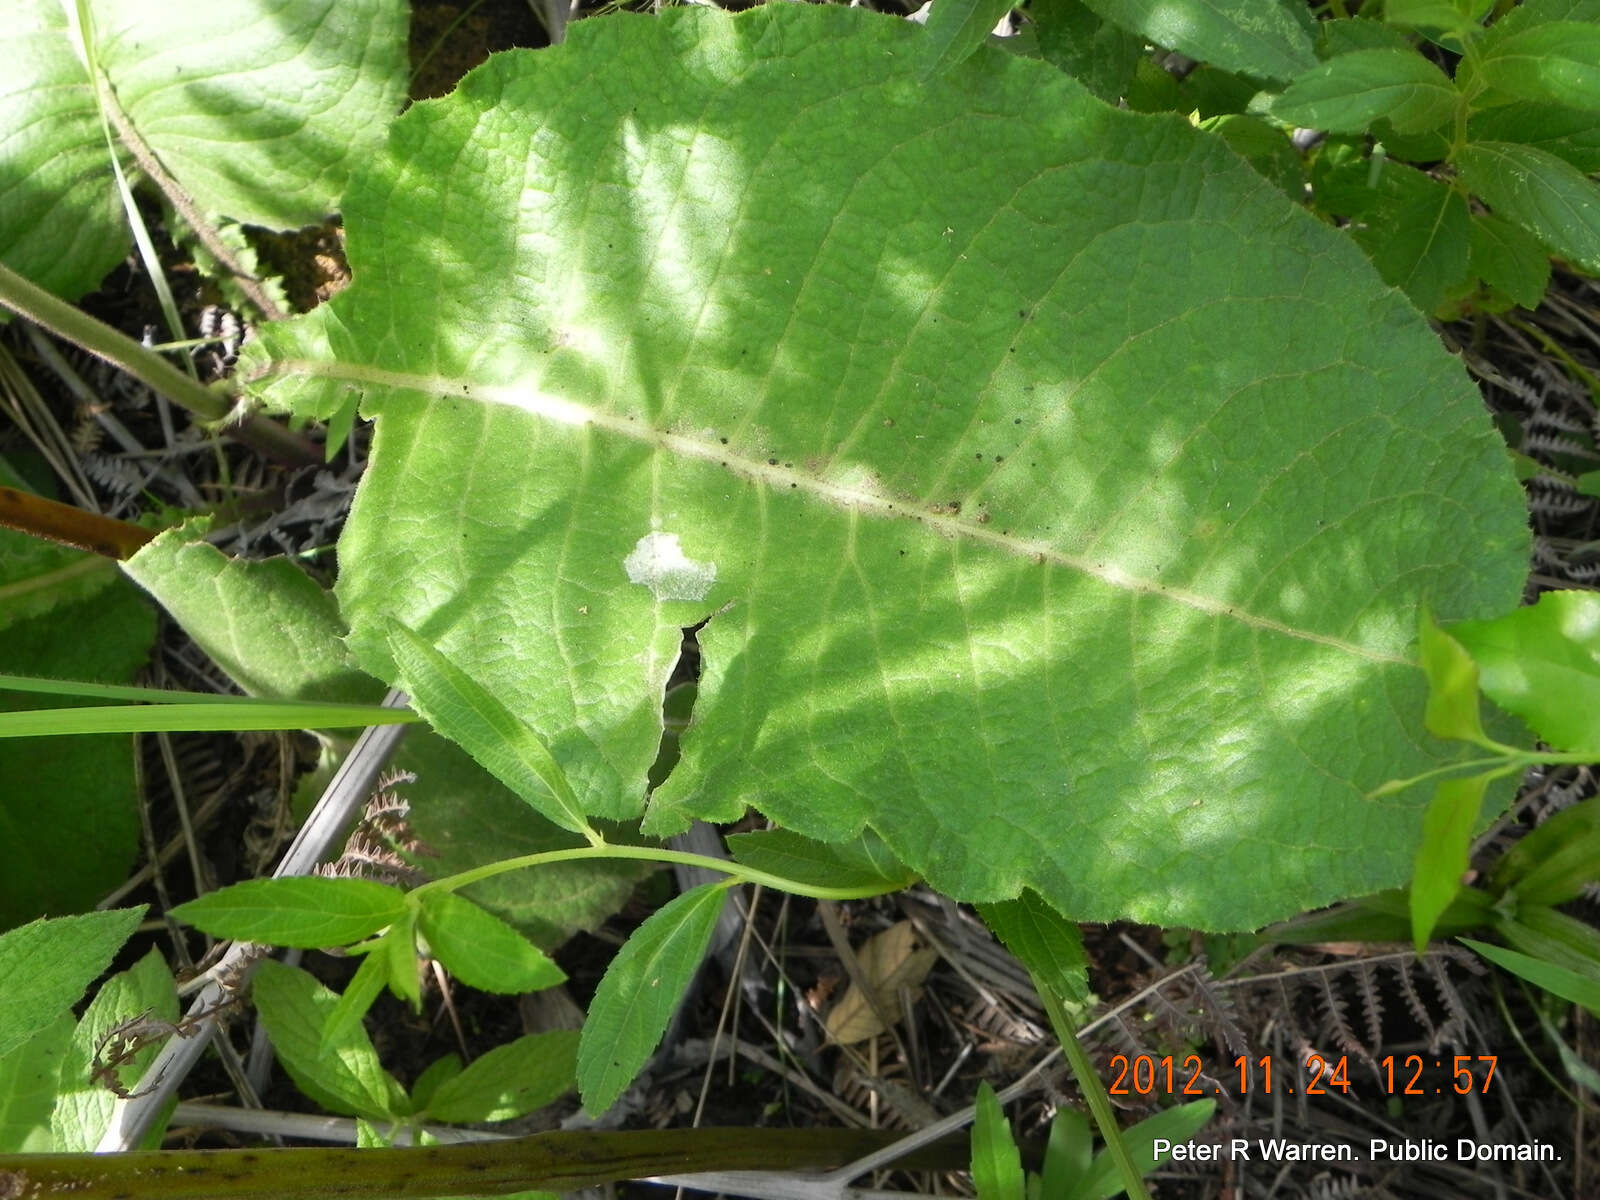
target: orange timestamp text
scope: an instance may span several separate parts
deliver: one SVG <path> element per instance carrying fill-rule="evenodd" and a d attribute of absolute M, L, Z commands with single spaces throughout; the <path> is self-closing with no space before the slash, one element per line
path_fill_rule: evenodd
<path fill-rule="evenodd" d="M 1392 1096 L 1486 1093 L 1495 1075 L 1497 1055 L 1456 1055 L 1443 1058 L 1411 1054 L 1403 1056 L 1388 1055 L 1377 1060 L 1377 1080 L 1381 1093 Z M 1221 1082 L 1208 1073 L 1200 1055 L 1164 1056 L 1116 1054 L 1110 1061 L 1110 1095 L 1167 1095 L 1199 1097 L 1222 1094 Z M 1335 1092 L 1349 1096 L 1352 1086 L 1347 1055 L 1331 1057 L 1314 1053 L 1307 1055 L 1297 1072 L 1278 1070 L 1271 1055 L 1254 1058 L 1242 1055 L 1234 1059 L 1227 1077 L 1237 1080 L 1239 1094 L 1250 1092 L 1325 1095 Z"/>

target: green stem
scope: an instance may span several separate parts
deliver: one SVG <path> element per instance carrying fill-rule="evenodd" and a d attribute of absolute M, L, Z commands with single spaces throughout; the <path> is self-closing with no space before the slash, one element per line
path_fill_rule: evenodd
<path fill-rule="evenodd" d="M 859 899 L 883 894 L 895 888 L 884 886 L 872 888 L 829 887 L 804 883 L 721 859 L 663 848 L 605 843 L 600 845 L 537 853 L 491 863 L 419 886 L 412 895 L 432 890 L 452 891 L 503 873 L 561 862 L 598 859 L 620 859 L 669 863 L 699 867 L 730 876 L 729 884 L 746 883 L 760 884 L 791 894 L 829 900 Z"/>
<path fill-rule="evenodd" d="M 404 1149 L 327 1149 L 152 1151 L 105 1155 L 0 1155 L 0 1197 L 69 1195 L 76 1200 L 273 1200 L 284 1195 L 399 1200 L 437 1196 L 502 1195 L 532 1189 L 560 1192 L 657 1175 L 740 1170 L 824 1170 L 842 1167 L 899 1139 L 902 1134 L 871 1130 L 722 1128 L 627 1132 L 560 1131 L 507 1140 Z M 964 1138 L 926 1148 L 902 1161 L 907 1166 L 958 1170 L 968 1153 Z"/>
<path fill-rule="evenodd" d="M 188 377 L 159 355 L 116 330 L 82 312 L 0 263 L 0 304 L 117 367 L 206 422 L 221 422 L 228 418 L 232 407 L 228 398 Z M 322 462 L 322 455 L 313 444 L 258 414 L 253 414 L 228 434 L 279 461 L 296 465 L 314 465 Z"/>
<path fill-rule="evenodd" d="M 1152 1200 L 1141 1175 L 1121 1136 L 1121 1130 L 1100 1077 L 1078 1039 L 1076 1026 L 1053 990 L 1038 976 L 1031 973 L 1036 990 L 1044 1004 L 1052 1026 L 1073 1074 L 1077 1081 L 1119 1174 L 1129 1200 Z"/>

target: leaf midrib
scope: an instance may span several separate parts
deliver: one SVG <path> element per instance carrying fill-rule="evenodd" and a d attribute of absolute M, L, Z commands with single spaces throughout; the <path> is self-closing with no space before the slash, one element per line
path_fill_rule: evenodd
<path fill-rule="evenodd" d="M 1371 662 L 1415 666 L 1413 658 L 1381 652 L 1342 638 L 1299 629 L 1196 592 L 1139 578 L 1116 567 L 1066 552 L 1048 541 L 1022 538 L 955 515 L 918 511 L 885 497 L 827 481 L 800 470 L 741 455 L 727 446 L 661 430 L 628 418 L 539 392 L 528 386 L 474 384 L 457 378 L 394 371 L 369 365 L 284 358 L 250 380 L 251 384 L 294 374 L 332 381 L 423 393 L 430 396 L 501 404 L 571 427 L 588 426 L 686 458 L 713 463 L 748 480 L 783 490 L 801 491 L 843 509 L 872 512 L 895 519 L 911 519 L 950 538 L 989 547 L 1007 555 L 1065 568 L 1129 593 L 1165 599 L 1213 617 L 1226 618 L 1261 631 L 1331 648 Z"/>

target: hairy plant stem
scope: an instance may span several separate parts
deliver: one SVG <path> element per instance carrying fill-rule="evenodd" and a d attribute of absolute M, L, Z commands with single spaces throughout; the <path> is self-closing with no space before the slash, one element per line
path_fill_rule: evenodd
<path fill-rule="evenodd" d="M 698 867 L 729 876 L 729 884 L 749 883 L 762 885 L 793 894 L 820 899 L 841 900 L 867 898 L 898 889 L 888 885 L 871 888 L 844 888 L 807 884 L 717 858 L 663 848 L 606 843 L 598 845 L 537 853 L 491 863 L 419 886 L 412 895 L 432 890 L 452 891 L 506 872 L 562 862 L 593 859 L 620 859 L 661 862 Z"/>
<path fill-rule="evenodd" d="M 502 1195 L 530 1189 L 565 1191 L 630 1179 L 708 1171 L 763 1170 L 792 1171 L 837 1169 L 900 1139 L 899 1133 L 868 1130 L 710 1128 L 631 1132 L 559 1131 L 500 1141 L 415 1148 L 147 1151 L 108 1155 L 0 1155 L 0 1198 L 20 1200 L 69 1195 L 75 1200 L 271 1200 L 287 1195 L 400 1200 L 438 1196 Z M 929 1145 L 903 1160 L 905 1166 L 960 1170 L 966 1159 L 965 1137 Z"/>
<path fill-rule="evenodd" d="M 1078 1038 L 1076 1026 L 1053 989 L 1040 976 L 1029 971 L 1037 992 L 1043 1002 L 1052 1027 L 1114 1163 L 1129 1200 L 1151 1200 L 1141 1173 L 1133 1162 L 1126 1145 L 1103 1083 Z"/>
<path fill-rule="evenodd" d="M 188 377 L 159 355 L 74 307 L 0 263 L 0 305 L 34 322 L 117 367 L 206 422 L 220 422 L 228 418 L 232 407 L 228 398 Z M 228 434 L 275 460 L 292 465 L 317 465 L 323 458 L 317 446 L 259 414 L 253 414 Z"/>

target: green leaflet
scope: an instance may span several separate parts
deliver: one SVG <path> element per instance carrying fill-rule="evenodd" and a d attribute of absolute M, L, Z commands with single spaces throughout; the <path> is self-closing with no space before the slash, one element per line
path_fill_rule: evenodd
<path fill-rule="evenodd" d="M 564 982 L 567 976 L 548 957 L 508 924 L 469 901 L 447 892 L 424 892 L 421 897 L 420 928 L 434 956 L 461 981 L 480 990 L 512 994 L 543 989 Z"/>
<path fill-rule="evenodd" d="M 79 1000 L 90 983 L 103 971 L 146 911 L 141 907 L 35 921 L 0 935 L 0 1057 L 9 1054 L 51 1023 Z"/>
<path fill-rule="evenodd" d="M 590 1005 L 578 1051 L 577 1078 L 585 1109 L 595 1116 L 609 1108 L 638 1073 L 662 1037 L 672 1013 L 702 960 L 727 896 L 725 885 L 707 884 L 673 898 L 638 927 L 609 966 Z"/>
<path fill-rule="evenodd" d="M 178 1018 L 178 1001 L 172 975 L 160 953 L 152 948 L 132 967 L 111 977 L 99 990 L 75 1028 L 60 1065 L 60 1089 L 50 1120 L 54 1152 L 93 1152 L 110 1123 L 117 1101 L 116 1094 L 94 1075 L 97 1058 L 108 1049 L 107 1037 L 118 1025 L 145 1016 L 170 1023 Z M 121 1063 L 117 1075 L 124 1086 L 134 1086 L 159 1049 L 159 1037 L 146 1035 L 146 1044 Z"/>
<path fill-rule="evenodd" d="M 534 731 L 468 675 L 400 622 L 390 623 L 389 646 L 418 708 L 428 716 L 433 726 L 466 748 L 474 758 L 548 820 L 569 831 L 585 834 L 593 842 L 596 836 L 585 819 L 583 808 L 560 766 Z"/>
<path fill-rule="evenodd" d="M 451 1122 L 503 1121 L 522 1116 L 552 1102 L 576 1088 L 576 1068 L 579 1034 L 568 1029 L 524 1036 L 478 1057 L 471 1065 L 439 1083 L 428 1099 L 424 1111 L 429 1119 Z"/>
<path fill-rule="evenodd" d="M 981 905 L 979 911 L 985 922 L 1039 983 L 1053 989 L 1062 1000 L 1081 1004 L 1088 999 L 1087 959 L 1079 930 L 1051 908 L 1033 891 L 1025 890 L 1017 899 Z"/>
<path fill-rule="evenodd" d="M 1593 111 L 1600 109 L 1600 24 L 1560 21 L 1538 26 L 1497 39 L 1484 56 L 1479 69 L 1482 78 L 1496 88 L 1521 99 L 1562 105 Z"/>
<path fill-rule="evenodd" d="M 1600 751 L 1600 595 L 1578 591 L 1547 592 L 1532 606 L 1517 609 L 1489 621 L 1463 622 L 1452 626 L 1448 634 L 1470 655 L 1484 693 L 1500 707 L 1522 718 L 1537 736 L 1562 751 Z"/>
<path fill-rule="evenodd" d="M 54 1021 L 8 1052 L 0 1055 L 0 1153 L 44 1153 L 55 1149 L 51 1130 L 51 1116 L 60 1087 L 62 1062 L 72 1039 L 75 1023 L 71 1010 L 63 1010 Z"/>
<path fill-rule="evenodd" d="M 976 1101 L 976 1116 L 973 1128 L 971 1170 L 978 1200 L 1023 1200 L 1025 1180 L 1020 1154 L 1002 1107 L 991 1085 L 984 1080 L 980 1085 Z"/>
<path fill-rule="evenodd" d="M 217 937 L 310 949 L 341 946 L 361 940 L 398 920 L 406 911 L 405 895 L 396 888 L 364 879 L 304 876 L 287 878 L 251 880 L 230 886 L 172 908 L 172 915 Z"/>
<path fill-rule="evenodd" d="M 289 7 L 266 0 L 237 0 L 226 5 L 180 8 L 151 1 L 96 0 L 92 5 L 98 63 L 107 75 L 123 150 L 153 158 L 186 196 L 191 217 L 224 217 L 281 229 L 323 220 L 336 206 L 349 166 L 371 152 L 404 98 L 406 8 L 395 0 L 312 0 Z M 92 288 L 127 251 L 129 236 L 116 194 L 93 91 L 60 0 L 22 0 L 8 7 L 6 37 L 0 41 L 0 160 L 7 162 L 0 254 L 9 266 L 70 299 Z"/>
<path fill-rule="evenodd" d="M 1462 877 L 1469 866 L 1471 836 L 1477 828 L 1487 784 L 1503 772 L 1488 772 L 1467 777 L 1440 780 L 1424 817 L 1423 837 L 1410 890 L 1410 907 L 1413 942 L 1419 954 L 1424 951 L 1439 919 L 1460 891 Z"/>
<path fill-rule="evenodd" d="M 1406 301 L 1375 281 L 1359 253 L 1183 120 L 1113 111 L 1048 66 L 991 52 L 928 89 L 918 79 L 921 30 L 874 13 L 773 5 L 734 15 L 699 10 L 581 22 L 559 48 L 492 58 L 449 97 L 415 106 L 345 196 L 356 285 L 308 318 L 267 328 L 241 370 L 266 401 L 325 416 L 357 389 L 377 425 L 371 465 L 340 546 L 339 598 L 359 664 L 393 681 L 390 622 L 410 627 L 538 734 L 592 817 L 637 818 L 662 735 L 661 698 L 686 625 L 699 622 L 704 671 L 680 763 L 651 798 L 649 833 L 740 815 L 749 804 L 810 839 L 844 841 L 868 827 L 932 886 L 967 900 L 1000 900 L 1029 885 L 1067 916 L 1235 928 L 1404 879 L 1417 843 L 1418 801 L 1363 798 L 1383 780 L 1414 775 L 1452 753 L 1424 735 L 1411 646 L 1419 600 L 1449 619 L 1491 615 L 1516 603 L 1528 544 L 1520 497 L 1476 394 Z"/>
<path fill-rule="evenodd" d="M 1450 118 L 1460 97 L 1449 77 L 1415 50 L 1369 49 L 1339 55 L 1301 75 L 1271 104 L 1271 114 L 1287 122 L 1332 132 L 1363 133 L 1378 119 L 1385 119 L 1400 133 L 1419 133 L 1435 128 Z"/>
<path fill-rule="evenodd" d="M 1592 273 L 1600 272 L 1600 190 L 1576 168 L 1553 154 L 1532 147 L 1503 142 L 1474 142 L 1463 148 L 1456 159 L 1463 180 L 1503 218 L 1523 227 L 1556 253 Z"/>
<path fill-rule="evenodd" d="M 402 1088 L 382 1067 L 370 1039 L 358 1021 L 324 1046 L 321 1033 L 337 1005 L 338 997 L 303 970 L 268 959 L 260 964 L 252 980 L 252 997 L 280 1061 L 303 1093 L 330 1111 L 380 1121 L 404 1115 L 408 1104 Z"/>

